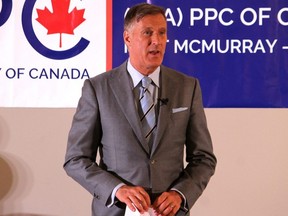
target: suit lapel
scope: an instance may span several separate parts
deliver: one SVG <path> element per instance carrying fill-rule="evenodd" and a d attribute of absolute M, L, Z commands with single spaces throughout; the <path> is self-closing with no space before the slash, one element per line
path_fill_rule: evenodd
<path fill-rule="evenodd" d="M 172 100 L 173 91 L 176 89 L 173 89 L 173 81 L 167 72 L 163 67 L 161 67 L 160 84 L 160 91 L 159 98 L 168 99 L 167 103 L 166 104 L 159 101 L 159 114 L 158 118 L 156 134 L 155 139 L 153 144 L 152 153 L 153 154 L 157 148 L 163 135 L 164 135 L 165 130 L 171 117 L 172 103 L 171 98 Z"/>
<path fill-rule="evenodd" d="M 112 76 L 110 88 L 111 88 L 120 107 L 126 118 L 130 124 L 133 130 L 143 147 L 147 153 L 149 152 L 149 148 L 144 136 L 143 135 L 140 122 L 139 115 L 136 108 L 135 103 L 132 84 L 130 82 L 130 78 L 126 68 L 127 62 L 125 62 L 118 68 L 116 70 L 111 76 Z"/>

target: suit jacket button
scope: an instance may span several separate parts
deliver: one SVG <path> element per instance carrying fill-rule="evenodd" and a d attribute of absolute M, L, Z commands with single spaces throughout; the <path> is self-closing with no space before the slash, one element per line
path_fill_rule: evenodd
<path fill-rule="evenodd" d="M 154 165 L 156 162 L 156 160 L 151 160 L 151 164 Z"/>

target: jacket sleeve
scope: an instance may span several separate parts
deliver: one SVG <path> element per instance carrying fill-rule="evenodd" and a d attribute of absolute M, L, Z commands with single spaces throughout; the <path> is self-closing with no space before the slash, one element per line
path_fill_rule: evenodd
<path fill-rule="evenodd" d="M 68 137 L 67 149 L 65 159 L 64 168 L 68 175 L 76 181 L 92 194 L 96 198 L 100 200 L 105 205 L 107 205 L 107 201 L 109 200 L 114 187 L 121 183 L 119 179 L 100 167 L 96 161 L 96 157 L 101 141 L 102 134 L 100 117 L 98 104 L 95 90 L 92 85 L 90 80 L 86 80 L 83 85 L 81 98 L 80 98 Z"/>

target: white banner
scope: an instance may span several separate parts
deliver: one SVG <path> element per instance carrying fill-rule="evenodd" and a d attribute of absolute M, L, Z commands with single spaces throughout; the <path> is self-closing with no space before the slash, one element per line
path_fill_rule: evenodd
<path fill-rule="evenodd" d="M 31 0 L 27 1 L 21 0 L 14 1 L 10 0 L 0 0 L 0 95 L 0 107 L 76 107 L 79 98 L 81 93 L 81 88 L 85 79 L 92 77 L 106 70 L 106 1 L 102 0 Z"/>

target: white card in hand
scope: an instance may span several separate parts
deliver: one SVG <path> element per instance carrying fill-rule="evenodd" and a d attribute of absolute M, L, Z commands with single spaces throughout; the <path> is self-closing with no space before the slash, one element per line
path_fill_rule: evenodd
<path fill-rule="evenodd" d="M 142 214 L 137 210 L 134 212 L 131 210 L 130 209 L 127 205 L 126 207 L 125 214 L 124 216 L 156 216 L 155 212 L 154 214 L 154 209 L 150 207 L 147 212 L 146 212 Z"/>

